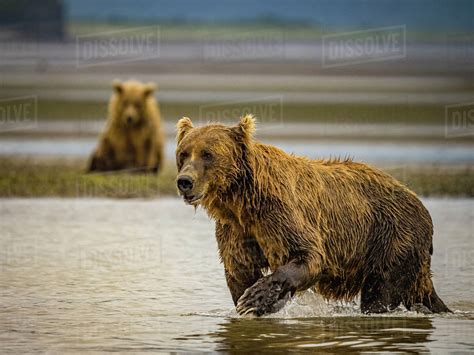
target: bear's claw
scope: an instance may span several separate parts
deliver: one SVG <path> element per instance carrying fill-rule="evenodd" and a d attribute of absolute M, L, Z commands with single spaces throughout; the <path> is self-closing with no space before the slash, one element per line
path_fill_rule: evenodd
<path fill-rule="evenodd" d="M 239 299 L 236 306 L 236 309 L 240 316 L 251 314 L 258 316 L 269 313 L 274 313 L 283 308 L 286 303 L 291 297 L 291 292 L 283 287 L 282 283 L 272 278 L 272 274 L 258 280 L 253 286 L 249 287 Z"/>

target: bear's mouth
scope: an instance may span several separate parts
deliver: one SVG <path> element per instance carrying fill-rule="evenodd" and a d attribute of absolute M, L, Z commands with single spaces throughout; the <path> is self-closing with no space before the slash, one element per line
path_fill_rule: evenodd
<path fill-rule="evenodd" d="M 202 199 L 203 195 L 204 194 L 197 194 L 199 195 L 183 196 L 183 198 L 186 204 L 193 205 L 194 205 L 200 201 Z"/>

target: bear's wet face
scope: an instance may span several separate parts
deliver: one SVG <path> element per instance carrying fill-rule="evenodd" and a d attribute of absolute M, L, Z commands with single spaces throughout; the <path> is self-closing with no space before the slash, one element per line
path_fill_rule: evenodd
<path fill-rule="evenodd" d="M 241 126 L 232 127 L 216 124 L 198 128 L 194 128 L 189 118 L 183 118 L 178 123 L 176 159 L 178 170 L 176 182 L 179 193 L 187 203 L 196 206 L 200 204 L 206 204 L 206 198 L 216 193 L 218 189 L 225 189 L 237 175 L 239 168 L 237 159 L 240 147 L 239 145 L 244 133 Z"/>
<path fill-rule="evenodd" d="M 135 82 L 124 82 L 114 81 L 113 85 L 117 98 L 118 109 L 117 113 L 119 122 L 123 127 L 128 128 L 136 127 L 144 124 L 146 115 L 145 108 L 146 110 L 146 101 L 150 96 L 154 92 L 155 88 L 153 84 L 143 84 Z"/>
<path fill-rule="evenodd" d="M 178 146 L 176 155 L 178 170 L 178 176 L 176 181 L 179 192 L 187 203 L 193 205 L 199 204 L 204 197 L 217 186 L 216 183 L 227 177 L 230 172 L 231 168 L 234 164 L 232 156 L 232 152 L 235 144 L 232 140 L 226 128 L 215 126 L 216 127 L 195 128 L 187 134 Z"/>

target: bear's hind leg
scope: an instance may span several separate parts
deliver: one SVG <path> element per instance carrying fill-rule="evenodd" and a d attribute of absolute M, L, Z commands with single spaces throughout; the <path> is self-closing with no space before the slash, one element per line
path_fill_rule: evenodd
<path fill-rule="evenodd" d="M 371 313 L 385 313 L 393 310 L 399 306 L 402 301 L 402 296 L 400 295 L 392 282 L 383 278 L 382 275 L 376 274 L 370 274 L 366 279 L 363 284 L 361 292 L 361 311 L 366 314 Z"/>
<path fill-rule="evenodd" d="M 433 283 L 431 279 L 430 262 L 428 258 L 424 264 L 422 269 L 416 281 L 413 285 L 411 291 L 404 301 L 404 305 L 408 310 L 412 310 L 415 304 L 422 304 L 430 311 L 434 313 L 451 312 L 450 310 L 436 293 Z"/>
<path fill-rule="evenodd" d="M 452 312 L 445 304 L 440 298 L 437 294 L 434 288 L 433 287 L 431 294 L 428 295 L 424 297 L 423 302 L 424 305 L 429 308 L 431 312 L 436 313 L 442 313 L 446 312 L 450 313 Z"/>

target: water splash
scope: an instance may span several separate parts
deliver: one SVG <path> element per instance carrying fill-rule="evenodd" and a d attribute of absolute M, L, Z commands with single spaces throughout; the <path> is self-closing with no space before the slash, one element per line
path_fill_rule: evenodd
<path fill-rule="evenodd" d="M 454 310 L 452 314 L 427 314 L 422 312 L 410 311 L 401 305 L 393 311 L 384 314 L 368 315 L 361 313 L 359 299 L 350 302 L 340 301 L 331 301 L 325 300 L 322 296 L 311 290 L 307 290 L 294 296 L 283 309 L 276 313 L 262 316 L 262 318 L 279 319 L 319 318 L 340 317 L 383 317 L 387 318 L 392 317 L 427 318 L 438 317 L 459 319 L 457 318 L 472 319 L 474 316 L 474 312 L 459 311 Z M 223 318 L 243 318 L 233 309 L 217 309 L 206 312 L 195 312 L 182 315 L 184 316 L 199 316 Z M 252 318 L 252 316 L 246 316 L 246 318 Z"/>

